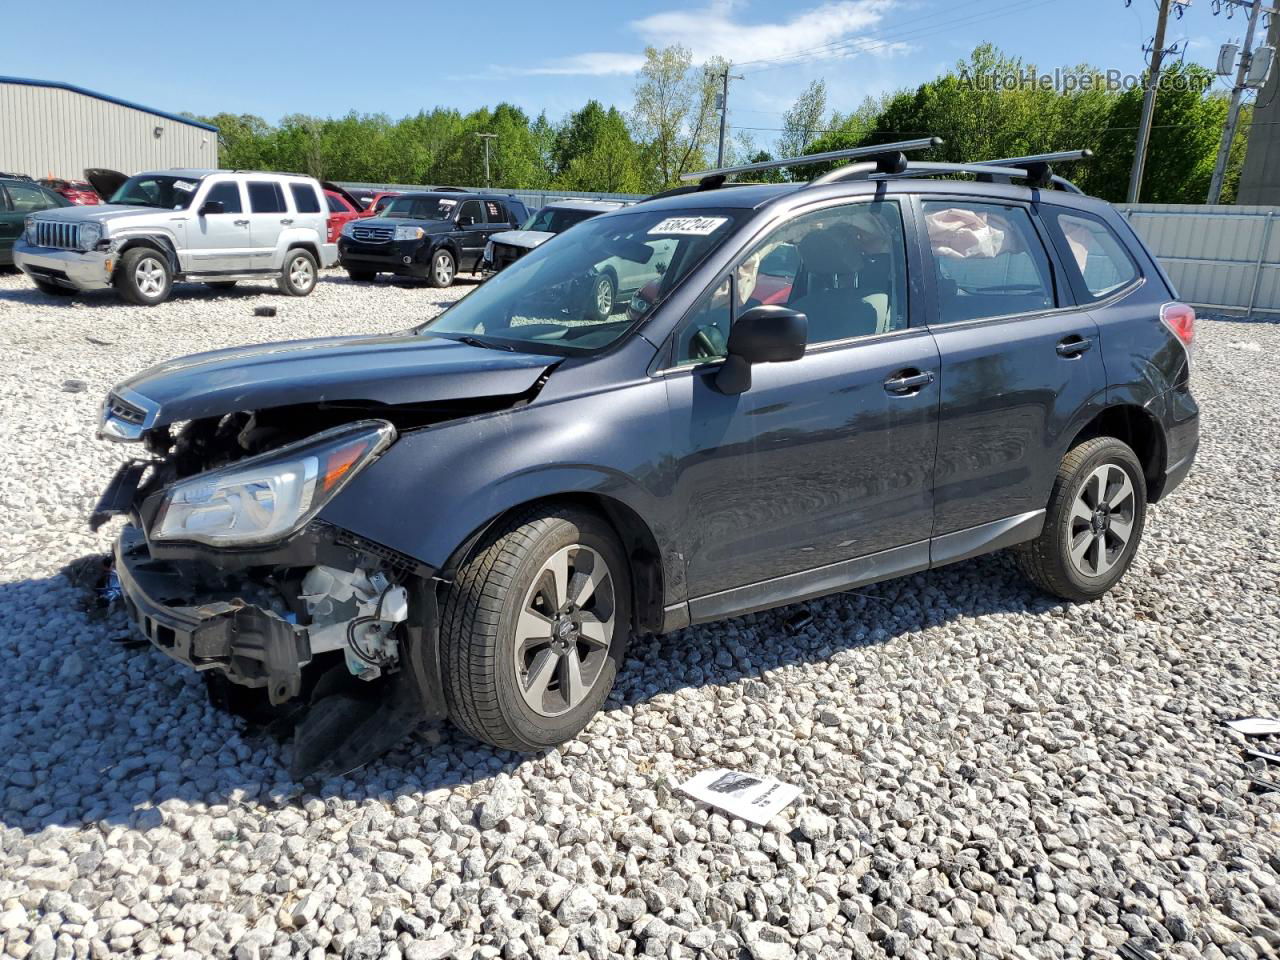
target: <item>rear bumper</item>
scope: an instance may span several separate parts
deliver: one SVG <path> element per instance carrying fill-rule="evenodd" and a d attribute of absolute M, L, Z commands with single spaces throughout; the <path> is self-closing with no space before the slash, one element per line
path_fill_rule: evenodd
<path fill-rule="evenodd" d="M 1191 472 L 1198 449 L 1200 420 L 1199 407 L 1188 389 L 1174 389 L 1167 393 L 1167 417 L 1165 433 L 1166 450 L 1164 475 L 1158 489 L 1152 499 L 1157 500 L 1167 495 L 1179 485 Z"/>
<path fill-rule="evenodd" d="M 30 246 L 20 239 L 15 243 L 13 253 L 14 264 L 30 277 L 76 290 L 106 289 L 110 287 L 115 258 L 113 254 L 96 251 L 87 252 Z"/>
<path fill-rule="evenodd" d="M 322 243 L 320 247 L 321 261 L 320 267 L 327 268 L 337 265 L 339 258 L 337 242 Z"/>
<path fill-rule="evenodd" d="M 235 683 L 249 687 L 266 687 L 272 703 L 282 703 L 301 692 L 301 669 L 312 658 L 306 629 L 231 594 L 220 596 L 199 592 L 176 564 L 153 560 L 142 531 L 132 526 L 125 526 L 115 546 L 115 569 L 130 618 L 158 650 L 196 671 L 219 670 Z"/>

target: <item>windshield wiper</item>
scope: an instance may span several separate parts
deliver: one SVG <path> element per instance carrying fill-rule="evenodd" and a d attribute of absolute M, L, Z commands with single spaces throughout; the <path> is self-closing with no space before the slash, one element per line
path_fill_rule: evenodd
<path fill-rule="evenodd" d="M 483 348 L 504 350 L 510 352 L 515 352 L 515 347 L 469 335 L 460 335 L 453 338 L 459 341 L 472 346 Z"/>

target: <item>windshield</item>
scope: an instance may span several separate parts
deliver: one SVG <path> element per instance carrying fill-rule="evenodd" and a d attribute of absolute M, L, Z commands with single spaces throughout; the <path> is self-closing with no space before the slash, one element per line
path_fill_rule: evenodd
<path fill-rule="evenodd" d="M 419 330 L 421 334 L 445 336 L 494 347 L 566 354 L 595 351 L 605 347 L 651 313 L 709 253 L 725 241 L 748 210 L 700 210 L 688 213 L 638 209 L 633 212 L 592 218 L 540 246 L 499 273 Z"/>
<path fill-rule="evenodd" d="M 200 181 L 196 178 L 158 174 L 143 174 L 129 178 L 112 196 L 110 202 L 116 204 L 173 209 L 188 209 L 193 199 Z"/>
<path fill-rule="evenodd" d="M 544 207 L 531 217 L 522 228 L 526 230 L 554 233 L 560 233 L 577 223 L 595 216 L 605 211 L 595 211 L 575 209 Z"/>
<path fill-rule="evenodd" d="M 405 218 L 423 220 L 446 220 L 451 217 L 459 200 L 453 198 L 404 196 L 393 198 L 380 215 L 386 217 Z"/>

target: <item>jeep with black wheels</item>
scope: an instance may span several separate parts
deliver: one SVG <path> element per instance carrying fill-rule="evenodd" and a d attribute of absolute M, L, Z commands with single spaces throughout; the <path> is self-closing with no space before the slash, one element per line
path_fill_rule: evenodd
<path fill-rule="evenodd" d="M 104 494 L 93 521 L 126 514 L 115 565 L 131 617 L 161 651 L 297 717 L 294 772 L 348 770 L 387 749 L 424 718 L 449 717 L 471 735 L 505 749 L 540 751 L 575 737 L 606 702 L 631 638 L 775 607 L 1009 548 L 1036 587 L 1071 601 L 1091 601 L 1113 587 L 1131 566 L 1156 505 L 1189 474 L 1198 448 L 1199 412 L 1190 388 L 1195 316 L 1119 212 L 1055 174 L 1047 157 L 962 164 L 906 161 L 933 140 L 845 151 L 851 162 L 808 183 L 728 185 L 735 170 L 709 171 L 694 184 L 585 221 L 535 249 L 413 332 L 246 347 L 167 362 L 117 385 L 105 402 L 100 435 L 129 444 L 128 459 Z M 602 300 L 602 263 L 636 293 L 622 312 Z"/>
<path fill-rule="evenodd" d="M 223 291 L 243 280 L 274 280 L 285 295 L 307 296 L 314 288 L 319 268 L 336 263 L 336 246 L 326 242 L 326 210 L 320 185 L 313 178 L 278 174 L 183 169 L 124 176 L 110 170 L 88 170 L 86 175 L 108 203 L 46 210 L 27 217 L 14 248 L 14 261 L 43 291 L 73 293 L 85 290 L 114 288 L 124 300 L 147 307 L 169 299 L 175 282 L 195 281 Z"/>

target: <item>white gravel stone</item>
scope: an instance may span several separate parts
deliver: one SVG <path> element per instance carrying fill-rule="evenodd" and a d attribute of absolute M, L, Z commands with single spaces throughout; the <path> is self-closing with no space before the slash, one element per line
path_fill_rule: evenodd
<path fill-rule="evenodd" d="M 634 642 L 607 707 L 574 744 L 531 758 L 479 746 L 448 727 L 407 742 L 371 767 L 307 793 L 287 777 L 288 748 L 208 706 L 200 679 L 156 652 L 112 643 L 129 632 L 123 617 L 92 610 L 62 568 L 108 548 L 115 525 L 92 535 L 83 521 L 125 450 L 93 439 L 99 404 L 107 388 L 146 365 L 180 354 L 259 341 L 407 329 L 471 288 L 352 284 L 328 272 L 310 298 L 293 299 L 247 284 L 226 295 L 180 284 L 176 299 L 153 310 L 122 305 L 109 293 L 68 300 L 40 295 L 21 275 L 0 275 L 0 525 L 0 738 L 0 953 L 20 958 L 257 956 L 459 958 L 582 956 L 839 957 L 1060 958 L 1110 954 L 1131 938 L 1162 957 L 1248 958 L 1276 955 L 1280 913 L 1280 795 L 1249 792 L 1249 778 L 1280 780 L 1275 768 L 1242 759 L 1242 739 L 1220 726 L 1225 717 L 1280 714 L 1280 324 L 1202 320 L 1194 373 L 1204 424 L 1197 468 L 1182 489 L 1151 511 L 1143 549 L 1130 576 L 1103 601 L 1077 607 L 1034 594 L 1000 555 L 809 603 L 812 623 L 792 634 L 793 607 Z M 712 765 L 765 773 L 804 787 L 794 813 L 760 829 L 691 802 L 671 786 Z M 253 317 L 256 305 L 276 306 L 277 318 Z"/>

